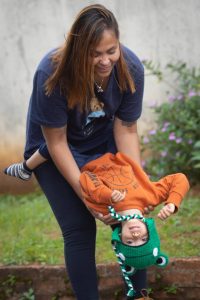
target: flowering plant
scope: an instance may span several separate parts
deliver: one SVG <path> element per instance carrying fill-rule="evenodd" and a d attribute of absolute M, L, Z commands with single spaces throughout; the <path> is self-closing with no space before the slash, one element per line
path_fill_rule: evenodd
<path fill-rule="evenodd" d="M 155 114 L 156 124 L 152 129 L 142 136 L 142 152 L 146 155 L 145 168 L 151 178 L 155 179 L 171 173 L 184 172 L 188 177 L 191 184 L 199 183 L 200 173 L 200 155 L 198 151 L 200 150 L 199 144 L 200 142 L 200 71 L 194 68 L 190 69 L 185 63 L 180 62 L 175 65 L 169 64 L 165 67 L 172 73 L 173 83 L 175 86 L 175 93 L 173 96 L 169 95 L 168 101 L 158 105 L 151 106 Z M 149 62 L 143 62 L 146 68 L 148 69 Z M 156 72 L 152 72 L 153 68 L 151 63 L 151 70 L 152 74 L 156 75 Z M 163 80 L 164 76 L 158 78 Z"/>

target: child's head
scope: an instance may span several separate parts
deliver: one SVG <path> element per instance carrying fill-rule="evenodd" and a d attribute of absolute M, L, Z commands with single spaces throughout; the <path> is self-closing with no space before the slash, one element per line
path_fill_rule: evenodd
<path fill-rule="evenodd" d="M 131 246 L 140 246 L 144 244 L 148 241 L 148 232 L 146 224 L 141 220 L 139 219 L 132 219 L 122 222 L 121 227 L 122 225 L 121 234 L 121 239 L 123 243 L 123 244 Z"/>
<path fill-rule="evenodd" d="M 144 218 L 138 215 L 132 215 L 136 218 L 126 221 L 122 222 L 122 226 L 115 228 L 112 234 L 112 242 L 114 250 L 117 256 L 121 256 L 120 257 L 124 265 L 131 268 L 134 274 L 138 269 L 143 269 L 147 267 L 152 265 L 156 265 L 162 267 L 166 266 L 168 262 L 168 257 L 160 251 L 160 240 L 156 228 L 154 220 L 151 218 Z"/>
<path fill-rule="evenodd" d="M 154 220 L 151 218 L 145 218 L 139 215 L 122 216 L 116 213 L 114 209 L 111 206 L 109 209 L 112 217 L 122 222 L 122 226 L 119 226 L 115 228 L 112 234 L 112 244 L 119 263 L 124 277 L 129 287 L 128 296 L 133 295 L 134 291 L 132 284 L 128 276 L 134 274 L 137 270 L 146 268 L 152 265 L 156 265 L 160 267 L 165 267 L 168 263 L 168 257 L 160 251 L 160 240 L 156 228 Z"/>

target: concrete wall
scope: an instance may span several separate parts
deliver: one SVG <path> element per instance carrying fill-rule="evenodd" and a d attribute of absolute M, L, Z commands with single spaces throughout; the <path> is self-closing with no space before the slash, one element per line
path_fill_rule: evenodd
<path fill-rule="evenodd" d="M 0 134 L 1 138 L 0 145 L 0 168 L 14 161 L 22 158 L 22 154 L 25 136 L 25 129 L 26 113 L 31 90 L 33 73 L 39 61 L 45 52 L 61 43 L 65 34 L 69 29 L 74 17 L 82 7 L 98 1 L 58 0 L 0 0 L 0 40 L 1 44 L 0 67 L 0 97 L 1 101 L 0 110 Z M 105 5 L 112 10 L 118 19 L 121 30 L 121 41 L 131 48 L 140 58 L 147 58 L 164 65 L 170 61 L 184 60 L 190 65 L 198 65 L 200 44 L 199 36 L 200 28 L 200 0 L 178 0 L 174 1 L 168 0 L 111 0 L 103 1 L 99 0 L 98 2 Z M 156 99 L 164 101 L 166 87 L 157 83 L 155 79 L 147 77 L 146 82 L 144 100 L 144 112 L 140 124 L 141 132 L 145 129 L 151 117 L 148 104 Z M 1 181 L 0 192 L 2 191 L 2 183 L 6 187 L 3 191 L 8 191 L 8 187 L 14 183 L 4 176 Z M 21 184 L 15 181 L 20 189 Z"/>

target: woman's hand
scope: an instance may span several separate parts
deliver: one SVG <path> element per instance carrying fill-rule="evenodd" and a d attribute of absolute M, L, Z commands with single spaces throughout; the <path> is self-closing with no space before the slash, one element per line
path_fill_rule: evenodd
<path fill-rule="evenodd" d="M 103 214 L 96 211 L 92 209 L 87 207 L 90 212 L 93 216 L 95 218 L 101 221 L 106 225 L 111 225 L 116 224 L 119 222 L 115 220 L 111 217 L 111 215 L 110 214 L 104 215 Z"/>
<path fill-rule="evenodd" d="M 165 220 L 167 218 L 172 214 L 173 214 L 175 210 L 175 205 L 173 203 L 169 203 L 167 204 L 162 208 L 158 214 L 158 216 L 161 220 Z"/>
<path fill-rule="evenodd" d="M 155 209 L 154 208 L 152 205 L 150 205 L 144 208 L 144 214 L 148 214 Z"/>

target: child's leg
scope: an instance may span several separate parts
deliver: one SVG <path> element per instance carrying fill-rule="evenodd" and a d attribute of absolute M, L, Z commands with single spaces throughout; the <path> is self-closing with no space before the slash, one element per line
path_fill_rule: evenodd
<path fill-rule="evenodd" d="M 11 165 L 7 168 L 4 171 L 4 173 L 10 176 L 16 177 L 23 180 L 28 180 L 31 178 L 32 172 L 35 168 L 47 160 L 39 153 L 39 150 L 37 150 L 29 159 L 25 161 L 20 163 L 16 163 Z"/>
<path fill-rule="evenodd" d="M 30 158 L 26 160 L 25 164 L 28 169 L 32 171 L 33 170 L 41 164 L 45 162 L 47 159 L 40 154 L 39 150 L 37 150 Z"/>

